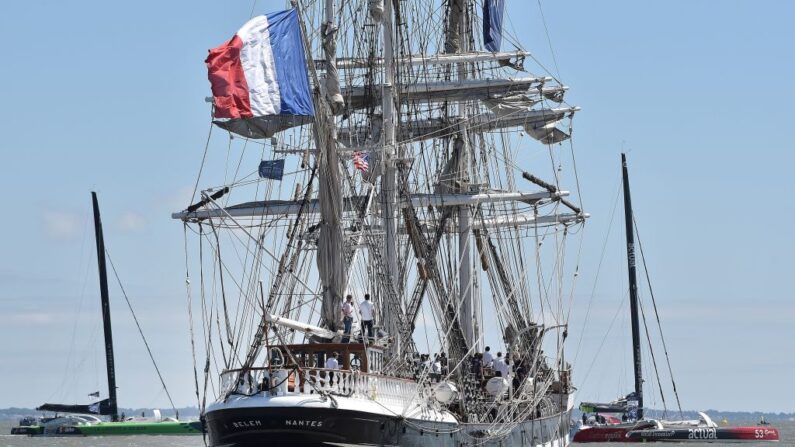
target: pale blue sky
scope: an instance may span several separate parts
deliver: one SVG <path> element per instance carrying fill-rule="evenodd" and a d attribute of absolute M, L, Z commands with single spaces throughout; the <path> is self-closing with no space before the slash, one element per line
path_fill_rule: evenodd
<path fill-rule="evenodd" d="M 795 185 L 791 171 L 795 158 L 790 130 L 793 126 L 795 33 L 792 29 L 795 3 L 783 1 L 547 1 L 542 2 L 561 78 L 571 89 L 568 101 L 584 108 L 575 121 L 575 146 L 586 209 L 594 216 L 587 226 L 577 303 L 570 331 L 570 357 L 581 334 L 585 335 L 574 373 L 583 399 L 612 399 L 631 386 L 627 312 L 622 310 L 593 368 L 591 363 L 624 294 L 625 279 L 620 209 L 616 217 L 598 284 L 594 280 L 616 198 L 620 147 L 629 151 L 633 199 L 684 407 L 795 411 L 793 302 Z M 53 1 L 1 2 L 0 37 L 6 46 L 0 78 L 4 107 L 0 108 L 0 186 L 4 199 L 0 234 L 0 407 L 37 405 L 47 400 L 83 400 L 89 392 L 105 387 L 89 195 L 92 187 L 99 192 L 108 246 L 178 405 L 195 405 L 183 281 L 182 225 L 170 219 L 170 212 L 182 208 L 194 182 L 208 130 L 208 85 L 203 61 L 207 50 L 229 38 L 249 16 L 253 2 Z M 124 406 L 167 406 L 117 288 L 112 286 L 120 404 Z M 553 65 L 536 1 L 509 1 L 510 20 L 521 43 L 549 66 Z M 258 1 L 256 12 L 280 10 L 285 2 Z M 226 148 L 220 132 L 210 148 L 223 157 Z M 582 320 L 593 289 L 594 307 L 586 326 Z"/>

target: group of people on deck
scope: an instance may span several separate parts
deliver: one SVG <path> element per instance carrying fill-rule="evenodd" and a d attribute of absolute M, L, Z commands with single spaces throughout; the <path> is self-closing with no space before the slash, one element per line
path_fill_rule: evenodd
<path fill-rule="evenodd" d="M 507 379 L 513 376 L 513 365 L 511 362 L 510 354 L 506 354 L 504 358 L 502 352 L 498 352 L 496 358 L 491 352 L 491 347 L 487 346 L 485 350 L 472 356 L 472 373 L 481 379 L 486 376 L 502 377 Z"/>
<path fill-rule="evenodd" d="M 493 370 L 495 376 L 507 379 L 512 375 L 512 366 L 509 353 L 503 357 L 502 352 L 498 352 L 495 359 L 492 354 L 489 346 L 486 346 L 484 351 L 481 356 L 481 369 L 489 369 Z"/>
<path fill-rule="evenodd" d="M 487 380 L 493 377 L 501 377 L 509 381 L 515 389 L 518 389 L 522 382 L 526 377 L 528 373 L 528 369 L 522 358 L 513 359 L 510 353 L 504 354 L 499 351 L 495 357 L 492 353 L 490 347 L 486 346 L 484 351 L 476 353 L 470 357 L 470 372 L 475 378 L 484 383 Z"/>
<path fill-rule="evenodd" d="M 449 372 L 449 363 L 445 352 L 432 354 L 434 355 L 426 354 L 414 353 L 411 358 L 407 358 L 408 363 L 411 367 L 415 380 L 427 375 L 433 382 L 439 382 L 442 378 L 447 376 Z"/>
<path fill-rule="evenodd" d="M 366 332 L 369 341 L 373 341 L 374 325 L 374 318 L 375 310 L 369 294 L 364 294 L 364 300 L 360 302 L 358 306 L 359 320 L 361 325 L 362 338 Z M 342 343 L 349 343 L 350 341 L 355 310 L 352 294 L 348 294 L 341 308 L 343 318 L 344 332 Z"/>

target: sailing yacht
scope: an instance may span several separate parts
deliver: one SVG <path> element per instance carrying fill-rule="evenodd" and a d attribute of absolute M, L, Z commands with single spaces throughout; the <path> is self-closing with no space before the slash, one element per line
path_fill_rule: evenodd
<path fill-rule="evenodd" d="M 562 184 L 576 181 L 570 123 L 578 108 L 564 102 L 567 87 L 548 73 L 530 74 L 523 65 L 534 60 L 526 50 L 501 51 L 506 2 L 463 0 L 412 2 L 397 0 L 299 0 L 290 9 L 250 18 L 229 41 L 211 50 L 206 61 L 212 90 L 212 123 L 223 132 L 227 163 L 222 174 L 212 163 L 218 153 L 211 134 L 197 184 L 222 177 L 195 193 L 191 205 L 171 216 L 184 223 L 188 302 L 192 325 L 197 391 L 211 447 L 298 443 L 310 445 L 509 445 L 562 447 L 568 444 L 574 387 L 571 366 L 565 359 L 568 317 L 578 264 L 565 262 L 588 214 Z M 508 364 L 499 374 L 481 358 L 487 340 L 502 345 Z M 364 331 L 358 307 L 365 293 L 373 297 L 374 332 Z M 343 320 L 343 296 L 354 295 L 352 320 Z M 447 359 L 431 369 L 425 358 Z"/>
<path fill-rule="evenodd" d="M 630 193 L 629 178 L 626 155 L 622 153 L 621 159 L 626 239 L 633 356 L 634 390 L 625 397 L 609 403 L 582 402 L 579 409 L 583 412 L 583 422 L 574 435 L 573 442 L 578 443 L 649 442 L 667 441 L 680 442 L 742 442 L 779 441 L 778 429 L 753 426 L 719 427 L 706 413 L 700 412 L 697 420 L 686 420 L 670 421 L 644 418 L 643 387 L 643 375 L 640 334 L 640 319 L 643 313 L 638 311 L 639 303 L 636 262 L 635 226 Z M 609 421 L 604 414 L 621 414 L 621 420 L 611 416 Z M 672 382 L 674 394 L 677 386 Z M 677 393 L 676 400 L 679 405 L 679 398 Z M 655 303 L 653 312 L 657 312 Z M 656 362 L 652 363 L 656 371 Z M 665 354 L 667 360 L 667 348 Z"/>
<path fill-rule="evenodd" d="M 53 413 L 53 416 L 39 418 L 27 417 L 20 420 L 18 426 L 12 427 L 11 434 L 34 436 L 73 436 L 144 435 L 193 435 L 202 433 L 202 427 L 199 421 L 182 421 L 172 418 L 161 418 L 159 410 L 155 410 L 156 420 L 136 420 L 131 417 L 127 419 L 119 415 L 117 400 L 116 374 L 106 262 L 106 250 L 97 194 L 92 191 L 92 204 L 99 279 L 108 392 L 108 397 L 89 404 L 60 404 L 46 403 L 36 408 L 37 411 Z M 106 416 L 111 421 L 103 421 L 99 416 Z M 98 391 L 90 396 L 99 398 Z M 161 382 L 167 394 L 168 393 L 161 376 Z"/>

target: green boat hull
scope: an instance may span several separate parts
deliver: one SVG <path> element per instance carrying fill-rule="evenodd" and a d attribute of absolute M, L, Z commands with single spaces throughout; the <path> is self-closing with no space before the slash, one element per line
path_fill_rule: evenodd
<path fill-rule="evenodd" d="M 43 434 L 43 427 L 36 425 L 30 425 L 28 426 L 24 426 L 12 427 L 11 432 L 12 435 L 26 435 L 30 436 L 39 435 Z"/>
<path fill-rule="evenodd" d="M 95 424 L 75 425 L 65 425 L 57 427 L 55 434 L 50 431 L 50 435 L 61 436 L 119 436 L 142 435 L 202 435 L 202 427 L 200 421 L 182 422 L 165 421 L 161 422 L 144 422 L 128 421 L 126 422 L 103 422 Z M 44 427 L 39 425 L 12 427 L 11 434 L 34 436 L 44 435 Z"/>
<path fill-rule="evenodd" d="M 128 422 L 106 422 L 89 425 L 74 426 L 75 429 L 79 430 L 79 434 L 86 436 L 136 435 L 196 435 L 202 433 L 201 423 L 197 421 L 195 422 L 140 422 L 130 421 Z"/>
<path fill-rule="evenodd" d="M 188 422 L 100 422 L 95 424 L 63 425 L 46 435 L 59 436 L 123 436 L 146 435 L 202 435 L 202 427 L 200 421 Z M 13 433 L 18 434 L 41 435 L 45 434 L 40 427 L 31 427 L 33 433 Z"/>

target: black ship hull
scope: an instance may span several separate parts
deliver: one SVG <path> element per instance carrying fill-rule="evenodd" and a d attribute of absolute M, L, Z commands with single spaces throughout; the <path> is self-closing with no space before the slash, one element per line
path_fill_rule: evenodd
<path fill-rule="evenodd" d="M 248 408 L 226 409 L 222 411 L 210 412 L 205 416 L 211 447 L 258 447 L 268 445 L 323 445 L 338 444 L 361 445 L 399 445 L 404 425 L 400 418 L 367 412 L 327 408 L 254 407 Z"/>
<path fill-rule="evenodd" d="M 488 423 L 480 424 L 463 424 L 409 419 L 363 411 L 337 408 L 292 407 L 240 407 L 207 412 L 206 419 L 210 447 L 231 447 L 294 446 L 398 446 L 417 447 L 431 445 L 442 447 L 479 446 L 547 446 L 565 447 L 569 442 L 568 430 L 569 412 L 519 424 L 508 433 L 494 439 L 489 439 L 494 426 Z"/>

